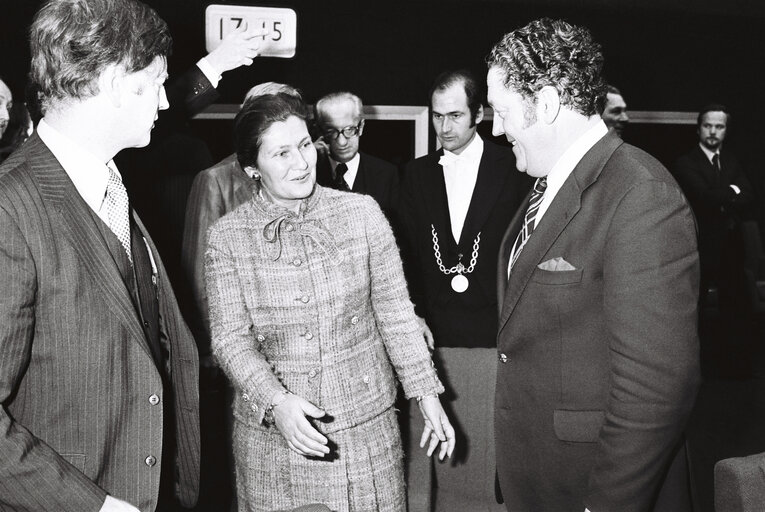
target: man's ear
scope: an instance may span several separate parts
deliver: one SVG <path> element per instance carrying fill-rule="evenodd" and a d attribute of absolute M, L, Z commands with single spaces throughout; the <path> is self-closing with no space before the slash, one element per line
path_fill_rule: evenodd
<path fill-rule="evenodd" d="M 124 68 L 119 65 L 112 64 L 106 67 L 98 79 L 99 93 L 105 95 L 115 108 L 120 108 L 122 100 L 122 93 L 126 85 L 125 81 L 126 75 Z"/>
<path fill-rule="evenodd" d="M 358 130 L 358 134 L 359 138 L 361 136 L 363 132 L 364 124 L 365 120 L 363 119 L 361 119 L 358 125 L 359 126 Z"/>
<path fill-rule="evenodd" d="M 474 121 L 474 125 L 479 125 L 482 121 L 484 116 L 484 112 L 483 105 L 479 105 Z"/>
<path fill-rule="evenodd" d="M 552 124 L 559 114 L 561 106 L 560 101 L 560 97 L 557 90 L 551 86 L 544 86 L 537 94 L 537 117 L 547 124 Z"/>

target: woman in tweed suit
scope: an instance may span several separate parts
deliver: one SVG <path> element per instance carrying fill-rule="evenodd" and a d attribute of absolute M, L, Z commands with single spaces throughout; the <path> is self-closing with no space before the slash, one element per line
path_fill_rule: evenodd
<path fill-rule="evenodd" d="M 213 353 L 236 387 L 234 439 L 239 510 L 271 511 L 317 502 L 339 511 L 404 511 L 405 507 L 401 444 L 394 408 L 397 376 L 408 398 L 417 397 L 426 425 L 420 446 L 429 441 L 428 456 L 440 445 L 439 458 L 452 453 L 455 435 L 436 395 L 444 390 L 437 377 L 406 290 L 400 259 L 390 227 L 377 204 L 371 197 L 328 189 L 315 184 L 316 153 L 306 127 L 306 108 L 298 98 L 279 94 L 261 97 L 245 105 L 235 121 L 236 154 L 243 168 L 260 179 L 260 189 L 253 199 L 220 220 L 210 231 L 206 269 Z"/>

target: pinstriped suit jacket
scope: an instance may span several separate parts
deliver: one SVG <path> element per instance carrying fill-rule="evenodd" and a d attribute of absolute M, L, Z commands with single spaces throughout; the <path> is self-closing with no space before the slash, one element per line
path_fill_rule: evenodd
<path fill-rule="evenodd" d="M 108 494 L 127 501 L 147 512 L 156 509 L 161 465 L 164 408 L 174 407 L 177 448 L 177 494 L 182 504 L 191 505 L 196 501 L 199 473 L 198 358 L 194 342 L 184 322 L 157 252 L 139 219 L 135 219 L 149 244 L 159 268 L 158 291 L 162 333 L 170 347 L 168 366 L 172 390 L 166 389 L 154 363 L 138 315 L 125 284 L 89 209 L 51 152 L 34 133 L 27 143 L 0 167 L 0 415 L 0 510 L 97 511 Z M 159 461 L 151 467 L 145 461 L 150 454 Z M 156 394 L 161 400 L 154 406 L 149 397 Z"/>

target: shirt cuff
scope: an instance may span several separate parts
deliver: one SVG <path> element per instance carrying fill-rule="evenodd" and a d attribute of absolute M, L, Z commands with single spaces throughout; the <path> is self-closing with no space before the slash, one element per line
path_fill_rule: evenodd
<path fill-rule="evenodd" d="M 728 185 L 732 188 L 737 195 L 741 193 L 741 191 L 739 187 L 733 184 Z"/>
<path fill-rule="evenodd" d="M 207 59 L 203 57 L 197 62 L 197 66 L 209 81 L 212 85 L 216 89 L 222 77 L 207 60 Z"/>

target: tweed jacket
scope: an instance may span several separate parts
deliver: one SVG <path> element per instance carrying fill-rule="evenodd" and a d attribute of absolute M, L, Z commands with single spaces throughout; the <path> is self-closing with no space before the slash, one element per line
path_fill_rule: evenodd
<path fill-rule="evenodd" d="M 285 389 L 323 408 L 332 419 L 317 423 L 317 428 L 327 434 L 354 426 L 380 415 L 393 404 L 396 394 L 393 367 L 407 397 L 443 392 L 443 387 L 438 379 L 408 297 L 402 267 L 392 232 L 377 203 L 369 196 L 326 189 L 317 185 L 313 194 L 302 203 L 299 215 L 274 205 L 257 196 L 218 221 L 211 230 L 205 259 L 213 353 L 238 390 L 235 402 L 235 417 L 253 426 L 259 425 L 274 396 Z"/>

